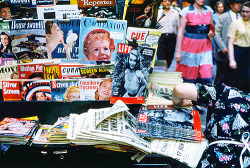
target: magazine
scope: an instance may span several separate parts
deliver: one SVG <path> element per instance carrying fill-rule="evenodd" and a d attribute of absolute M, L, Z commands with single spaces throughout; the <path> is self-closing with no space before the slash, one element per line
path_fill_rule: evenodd
<path fill-rule="evenodd" d="M 15 79 L 7 80 L 8 79 L 1 81 L 2 90 L 3 100 L 6 101 L 21 101 L 22 99 L 22 93 L 21 95 L 22 91 L 21 89 L 22 87 L 22 81 L 18 80 L 13 80 Z"/>
<path fill-rule="evenodd" d="M 145 103 L 145 91 L 148 79 L 150 69 L 153 57 L 155 53 L 155 48 L 148 47 L 141 45 L 136 48 L 132 48 L 126 44 L 118 44 L 119 48 L 124 50 L 119 50 L 116 57 L 116 61 L 114 71 L 112 89 L 112 95 L 110 101 L 111 103 L 115 103 L 118 99 L 123 101 L 124 103 L 141 104 Z"/>
<path fill-rule="evenodd" d="M 54 18 L 59 19 L 80 19 L 81 17 L 79 13 L 80 13 L 78 7 L 78 5 L 76 4 L 69 5 L 65 4 L 66 5 L 55 5 L 55 11 L 56 17 Z"/>
<path fill-rule="evenodd" d="M 37 14 L 36 1 L 34 0 L 10 0 L 11 12 L 11 18 L 14 19 L 22 19 L 24 18 L 37 19 Z"/>
<path fill-rule="evenodd" d="M 0 48 L 1 52 L 0 53 L 0 58 L 3 59 L 14 59 L 15 57 L 15 56 L 12 51 L 11 39 L 10 32 L 10 25 L 9 27 L 10 21 L 2 20 L 0 23 L 0 37 L 1 35 Z M 8 13 L 9 7 L 4 8 L 6 9 L 1 9 L 4 11 L 7 13 Z M 1 62 L 1 64 L 2 66 L 4 62 Z M 0 5 L 3 5 L 3 3 L 0 3 Z M 8 5 L 8 2 L 4 2 L 7 3 Z"/>
<path fill-rule="evenodd" d="M 69 64 L 65 63 L 61 63 L 60 65 L 59 63 L 60 79 L 80 78 L 81 78 L 80 71 L 80 69 L 79 68 L 84 66 L 84 64 L 73 64 L 75 63 Z"/>
<path fill-rule="evenodd" d="M 0 20 L 3 20 L 1 21 L 6 20 L 11 20 L 11 11 L 10 2 L 8 1 L 3 1 L 1 0 L 0 3 L 1 9 L 1 13 L 5 13 L 0 15 Z M 0 24 L 1 26 L 1 22 Z"/>
<path fill-rule="evenodd" d="M 90 17 L 107 18 L 112 19 L 116 19 L 116 0 L 101 0 L 103 1 L 97 0 L 79 0 L 78 3 L 78 8 L 80 9 L 82 17 L 83 16 Z"/>
<path fill-rule="evenodd" d="M 10 21 L 10 31 L 12 39 L 13 39 L 11 43 L 12 47 L 12 51 L 16 56 L 18 60 L 22 60 L 24 59 L 28 60 L 37 58 L 42 59 L 47 58 L 47 54 L 46 39 L 45 31 L 44 20 L 14 20 Z"/>
<path fill-rule="evenodd" d="M 158 9 L 162 1 L 163 0 L 144 0 L 140 1 L 136 0 L 131 0 L 132 1 L 129 1 L 127 9 L 126 7 L 126 12 L 124 12 L 124 17 L 128 22 L 128 26 L 131 27 L 137 27 L 152 28 L 156 28 L 156 24 L 157 20 Z"/>
<path fill-rule="evenodd" d="M 199 112 L 191 109 L 185 108 L 176 108 L 172 109 L 165 108 L 167 109 L 161 108 L 151 109 L 147 109 L 147 107 L 142 107 L 139 111 L 138 115 L 136 116 L 137 120 L 136 122 L 137 134 L 144 137 L 151 138 L 162 138 L 179 140 L 190 141 L 194 141 L 201 142 L 203 138 L 201 127 L 201 123 L 200 119 Z"/>
<path fill-rule="evenodd" d="M 43 66 L 43 79 L 60 79 L 59 63 L 44 63 Z"/>
<path fill-rule="evenodd" d="M 80 23 L 80 19 L 72 19 L 68 20 L 46 20 L 45 22 L 46 34 L 48 38 L 47 38 L 48 58 L 66 58 L 70 59 L 72 58 L 76 59 L 78 58 L 79 44 L 79 39 Z M 56 36 L 55 31 L 58 31 L 60 34 L 60 36 Z"/>
<path fill-rule="evenodd" d="M 102 65 L 88 66 L 80 67 L 80 70 L 81 78 L 101 78 L 112 77 L 114 69 L 114 64 L 104 64 L 106 65 Z"/>
<path fill-rule="evenodd" d="M 55 7 L 54 2 L 54 0 L 50 1 L 42 1 L 44 0 L 40 1 L 39 0 L 39 4 L 37 4 L 37 11 L 38 19 L 56 19 L 56 5 Z M 44 2 L 53 3 L 53 4 L 49 5 L 43 5 L 43 3 L 41 2 Z"/>
<path fill-rule="evenodd" d="M 125 42 L 125 38 L 127 26 L 127 21 L 123 20 L 103 19 L 99 18 L 83 17 L 81 19 L 80 33 L 79 52 L 79 58 L 83 59 L 99 61 L 115 61 L 116 54 L 118 49 L 118 43 L 123 43 Z"/>
<path fill-rule="evenodd" d="M 2 89 L 2 80 L 11 79 L 16 79 L 20 78 L 18 76 L 17 65 L 2 65 L 4 66 L 0 66 L 0 89 Z"/>
<path fill-rule="evenodd" d="M 22 83 L 22 88 L 19 88 L 22 90 L 22 94 L 24 95 L 21 95 L 24 100 L 27 101 L 50 101 L 52 100 L 51 96 L 51 92 L 50 81 L 48 80 L 24 80 Z"/>
<path fill-rule="evenodd" d="M 25 64 L 18 64 L 17 66 L 19 75 L 19 79 L 43 79 L 43 63 L 27 63 Z"/>
<path fill-rule="evenodd" d="M 80 93 L 79 84 L 79 80 L 73 79 L 62 79 L 58 80 L 51 80 L 51 91 L 52 101 L 75 101 L 80 100 Z"/>
<path fill-rule="evenodd" d="M 79 79 L 80 98 L 82 100 L 110 100 L 111 95 L 112 83 L 112 78 L 81 78 L 83 79 Z"/>

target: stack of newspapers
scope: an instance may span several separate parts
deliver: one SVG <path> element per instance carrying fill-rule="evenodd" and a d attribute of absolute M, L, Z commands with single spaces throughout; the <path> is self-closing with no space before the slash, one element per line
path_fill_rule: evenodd
<path fill-rule="evenodd" d="M 34 133 L 37 129 L 39 124 L 39 120 L 37 119 L 33 119 L 29 118 L 25 119 L 21 118 L 13 118 L 5 117 L 0 123 L 0 143 L 10 144 L 23 145 L 29 142 L 29 141 Z"/>
<path fill-rule="evenodd" d="M 154 72 L 149 75 L 149 77 L 147 87 L 147 97 L 145 103 L 145 104 L 150 105 L 158 105 L 162 104 L 167 105 L 171 105 L 172 103 L 172 92 L 175 85 L 183 82 L 183 80 L 180 72 L 166 72 L 164 73 Z"/>
<path fill-rule="evenodd" d="M 113 106 L 108 108 L 94 109 L 89 109 L 87 113 L 83 113 L 79 115 L 77 114 L 72 114 L 70 115 L 68 132 L 67 137 L 70 141 L 76 145 L 104 145 L 112 147 L 112 148 L 120 146 L 127 146 L 132 147 L 144 153 L 151 153 L 150 143 L 139 137 L 136 133 L 136 120 L 134 116 L 130 113 L 128 108 L 122 101 L 118 100 Z"/>

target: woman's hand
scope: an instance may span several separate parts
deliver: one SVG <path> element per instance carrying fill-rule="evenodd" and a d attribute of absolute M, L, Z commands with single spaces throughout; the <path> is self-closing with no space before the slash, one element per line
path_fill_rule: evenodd
<path fill-rule="evenodd" d="M 215 35 L 211 29 L 208 34 L 208 36 L 210 39 L 215 36 Z"/>
<path fill-rule="evenodd" d="M 179 62 L 181 61 L 182 57 L 181 52 L 177 52 L 175 56 L 176 61 Z"/>
<path fill-rule="evenodd" d="M 231 69 L 236 69 L 237 68 L 237 64 L 235 60 L 229 60 L 229 65 Z"/>

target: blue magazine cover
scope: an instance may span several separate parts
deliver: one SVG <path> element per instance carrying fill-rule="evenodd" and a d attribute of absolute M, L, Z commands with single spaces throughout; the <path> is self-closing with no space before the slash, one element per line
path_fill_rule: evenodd
<path fill-rule="evenodd" d="M 36 19 L 38 18 L 37 15 L 36 0 L 10 0 L 9 3 L 10 1 L 12 19 L 18 19 L 29 18 Z"/>
<path fill-rule="evenodd" d="M 79 39 L 80 23 L 80 19 L 60 20 L 55 19 L 55 20 L 45 20 L 46 36 L 48 52 L 48 58 L 61 58 L 76 59 L 78 58 L 79 44 Z"/>
<path fill-rule="evenodd" d="M 123 20 L 103 19 L 94 18 L 86 17 L 82 17 L 81 20 L 80 32 L 79 51 L 79 58 L 82 59 L 92 60 L 99 61 L 115 61 L 116 54 L 118 49 L 118 43 L 124 43 L 125 41 L 127 25 L 127 21 Z"/>
<path fill-rule="evenodd" d="M 51 83 L 51 87 L 52 101 L 75 101 L 80 100 L 80 99 L 79 80 L 75 79 L 63 79 L 59 80 L 52 80 Z"/>

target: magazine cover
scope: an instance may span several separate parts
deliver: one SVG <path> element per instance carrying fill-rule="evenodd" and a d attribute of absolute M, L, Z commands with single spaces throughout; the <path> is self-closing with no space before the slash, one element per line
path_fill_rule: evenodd
<path fill-rule="evenodd" d="M 75 101 L 80 100 L 80 94 L 79 85 L 79 81 L 76 79 L 63 79 L 59 80 L 51 80 L 51 91 L 52 101 Z"/>
<path fill-rule="evenodd" d="M 22 82 L 22 88 L 21 86 L 22 94 L 21 92 L 22 99 L 23 97 L 25 101 L 50 101 L 52 100 L 51 96 L 51 92 L 50 81 L 48 80 L 26 80 Z"/>
<path fill-rule="evenodd" d="M 0 58 L 0 66 L 5 65 L 9 65 L 8 61 L 14 61 L 14 59 L 12 58 Z"/>
<path fill-rule="evenodd" d="M 5 79 L 7 80 L 2 80 L 1 83 L 3 99 L 5 101 L 21 101 L 22 99 L 22 95 L 21 97 L 22 89 L 21 91 L 22 85 L 22 81 L 18 80 L 11 80 Z"/>
<path fill-rule="evenodd" d="M 60 76 L 59 63 L 47 63 L 43 64 L 43 79 L 60 79 Z"/>
<path fill-rule="evenodd" d="M 149 109 L 146 107 L 142 107 L 139 111 L 137 118 L 137 134 L 144 137 L 151 138 L 162 138 L 179 140 L 192 141 L 197 141 L 201 142 L 203 138 L 201 128 L 201 123 L 200 119 L 199 112 L 191 109 L 183 108 L 161 108 Z"/>
<path fill-rule="evenodd" d="M 60 79 L 80 78 L 81 78 L 80 71 L 80 69 L 78 68 L 85 66 L 82 64 L 71 64 L 61 63 L 60 65 L 59 63 Z"/>
<path fill-rule="evenodd" d="M 17 118 L 13 118 L 5 117 L 0 123 L 0 132 L 1 138 L 3 135 L 8 136 L 25 137 L 28 135 L 32 128 L 36 126 L 37 122 L 36 120 L 29 120 Z"/>
<path fill-rule="evenodd" d="M 125 42 L 125 38 L 127 26 L 127 21 L 121 20 L 105 19 L 101 19 L 86 17 L 82 17 L 81 20 L 80 32 L 79 53 L 79 58 L 83 59 L 99 61 L 115 61 L 115 59 L 118 47 L 117 43 L 123 43 Z"/>
<path fill-rule="evenodd" d="M 143 46 L 141 45 L 136 48 L 132 48 L 126 44 L 119 44 L 119 50 L 116 57 L 116 61 L 114 70 L 112 90 L 112 96 L 110 100 L 111 103 L 115 103 L 118 100 L 122 100 L 124 103 L 141 104 L 145 102 L 145 91 L 148 79 L 150 68 L 154 54 L 155 54 L 155 49 L 150 47 Z"/>
<path fill-rule="evenodd" d="M 10 31 L 12 40 L 11 45 L 12 43 L 12 51 L 16 56 L 18 60 L 22 60 L 24 59 L 28 60 L 38 58 L 40 59 L 47 58 L 47 53 L 46 40 L 45 31 L 44 20 L 13 20 L 11 21 L 10 22 Z"/>
<path fill-rule="evenodd" d="M 17 69 L 17 65 L 3 65 L 5 66 L 0 66 L 0 90 L 2 87 L 2 82 L 1 82 L 2 80 L 11 79 L 17 79 L 19 78 Z"/>
<path fill-rule="evenodd" d="M 156 28 L 156 24 L 158 9 L 162 1 L 163 0 L 132 0 L 128 3 L 128 7 L 127 7 L 125 12 L 124 13 L 124 17 L 127 21 L 128 22 L 128 26 L 133 27 L 155 28 Z"/>
<path fill-rule="evenodd" d="M 133 39 L 136 38 L 136 42 L 140 45 L 141 44 L 146 44 L 150 46 L 151 47 L 155 48 L 157 50 L 158 48 L 158 41 L 161 35 L 161 31 L 158 29 L 141 28 L 133 27 L 128 27 L 126 37 L 126 43 L 133 42 Z M 151 67 L 153 68 L 154 66 L 155 59 L 157 51 L 156 53 L 155 51 L 155 53 Z"/>
<path fill-rule="evenodd" d="M 56 7 L 53 3 L 53 5 L 37 5 L 37 13 L 38 19 L 44 20 L 42 19 L 56 19 Z M 40 1 L 43 2 L 45 1 Z M 53 2 L 54 4 L 54 1 Z"/>
<path fill-rule="evenodd" d="M 10 58 L 15 59 L 13 58 L 17 59 L 16 58 L 12 51 L 12 47 L 11 42 L 12 40 L 10 34 L 10 27 L 9 25 L 10 21 L 2 20 L 4 21 L 0 21 L 0 37 L 1 35 L 0 48 L 1 52 L 0 53 L 0 58 Z"/>
<path fill-rule="evenodd" d="M 0 5 L 1 9 L 0 7 L 1 10 L 0 15 L 0 19 L 3 20 L 11 20 L 11 10 L 10 3 L 7 1 L 0 1 Z"/>
<path fill-rule="evenodd" d="M 55 0 L 55 4 L 58 5 L 62 5 L 60 6 L 65 5 L 77 5 L 77 2 L 79 1 L 75 0 Z"/>
<path fill-rule="evenodd" d="M 82 14 L 82 16 L 93 17 L 103 18 L 116 19 L 116 0 L 80 0 L 78 2 L 78 7 L 80 10 Z"/>
<path fill-rule="evenodd" d="M 79 39 L 80 23 L 80 19 L 71 19 L 69 20 L 47 20 L 45 21 L 46 35 L 47 41 L 48 57 L 49 59 L 54 58 L 65 58 L 69 59 L 73 58 L 76 59 L 78 58 L 79 44 Z"/>
<path fill-rule="evenodd" d="M 14 19 L 21 19 L 26 18 L 37 19 L 37 15 L 36 0 L 9 0 L 11 8 L 11 18 Z"/>
<path fill-rule="evenodd" d="M 80 19 L 81 16 L 80 15 L 79 8 L 78 10 L 78 5 L 76 4 L 72 5 L 55 5 L 56 19 Z"/>
<path fill-rule="evenodd" d="M 80 67 L 80 70 L 81 78 L 104 78 L 111 77 L 113 74 L 114 68 L 114 64 L 104 64 L 106 65 L 102 65 L 88 66 Z"/>
<path fill-rule="evenodd" d="M 26 64 L 18 64 L 17 66 L 19 75 L 19 79 L 43 79 L 43 63 L 28 63 Z"/>
<path fill-rule="evenodd" d="M 79 79 L 80 95 L 80 99 L 83 100 L 110 100 L 111 95 L 112 83 L 112 78 L 85 78 L 83 79 Z"/>

